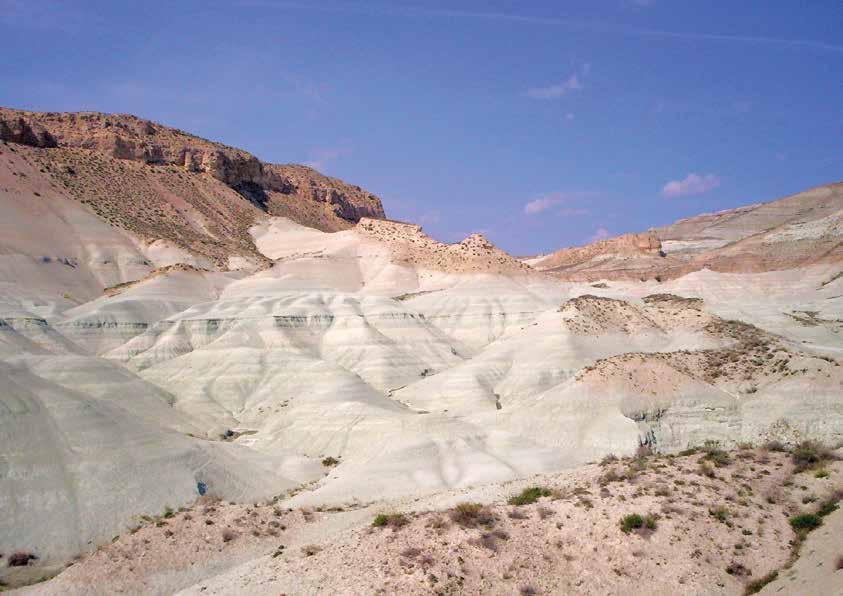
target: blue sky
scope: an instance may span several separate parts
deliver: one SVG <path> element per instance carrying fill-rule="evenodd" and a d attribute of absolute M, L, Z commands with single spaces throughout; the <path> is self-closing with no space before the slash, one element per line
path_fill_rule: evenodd
<path fill-rule="evenodd" d="M 0 0 L 0 105 L 37 110 L 129 112 L 248 150 L 265 161 L 310 163 L 324 172 L 362 186 L 383 197 L 388 216 L 421 222 L 432 236 L 451 242 L 478 230 L 512 254 L 530 254 L 668 223 L 682 217 L 779 197 L 843 177 L 843 2 L 642 0 L 544 1 L 327 1 L 43 2 L 39 0 Z"/>

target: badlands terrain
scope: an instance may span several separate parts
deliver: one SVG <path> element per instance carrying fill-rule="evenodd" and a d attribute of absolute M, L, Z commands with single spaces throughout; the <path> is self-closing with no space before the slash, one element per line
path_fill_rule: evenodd
<path fill-rule="evenodd" d="M 525 259 L 513 258 L 478 234 L 451 245 L 437 242 L 415 224 L 388 220 L 376 195 L 303 166 L 264 163 L 249 153 L 128 115 L 27 112 L 0 108 L 0 548 L 0 582 L 32 594 L 595 593 L 843 593 L 843 551 L 840 547 L 843 421 L 843 184 L 829 184 L 775 201 L 694 217 L 667 226 Z"/>

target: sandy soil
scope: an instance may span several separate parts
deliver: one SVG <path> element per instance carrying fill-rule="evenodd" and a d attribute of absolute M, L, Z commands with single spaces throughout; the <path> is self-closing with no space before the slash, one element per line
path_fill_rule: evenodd
<path fill-rule="evenodd" d="M 837 511 L 803 543 L 799 557 L 789 570 L 794 534 L 787 520 L 794 514 L 813 510 L 836 489 L 843 490 L 843 463 L 834 462 L 796 474 L 788 453 L 744 448 L 723 455 L 653 456 L 606 461 L 564 473 L 380 504 L 349 511 L 287 511 L 283 503 L 248 505 L 208 502 L 153 520 L 76 563 L 55 579 L 21 592 L 31 594 L 133 593 L 236 594 L 503 594 L 621 593 L 644 594 L 740 594 L 752 582 L 778 570 L 786 593 L 835 585 L 835 531 L 842 519 Z M 654 528 L 622 529 L 621 520 L 631 513 L 654 517 Z M 510 504 L 506 501 L 528 487 L 541 487 L 545 495 L 528 504 Z M 383 527 L 372 525 L 378 513 L 388 517 Z"/>

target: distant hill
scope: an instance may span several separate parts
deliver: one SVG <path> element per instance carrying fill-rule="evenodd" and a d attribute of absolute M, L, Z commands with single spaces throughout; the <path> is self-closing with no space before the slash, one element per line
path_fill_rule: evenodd
<path fill-rule="evenodd" d="M 773 201 L 684 219 L 667 226 L 652 229 L 645 234 L 629 234 L 579 247 L 562 249 L 551 254 L 525 259 L 532 267 L 565 279 L 588 281 L 600 279 L 669 279 L 702 269 L 726 272 L 755 272 L 789 269 L 813 264 L 843 261 L 843 183 L 833 183 Z"/>

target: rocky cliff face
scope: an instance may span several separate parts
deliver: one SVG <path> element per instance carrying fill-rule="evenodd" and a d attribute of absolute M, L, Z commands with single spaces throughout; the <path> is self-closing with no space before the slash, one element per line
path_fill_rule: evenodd
<path fill-rule="evenodd" d="M 193 261 L 222 269 L 265 266 L 267 260 L 257 252 L 247 230 L 266 214 L 286 216 L 301 224 L 329 232 L 350 228 L 363 217 L 384 218 L 382 202 L 371 193 L 303 166 L 266 164 L 247 152 L 210 141 L 133 116 L 92 113 L 38 113 L 0 108 L 0 140 L 27 165 L 28 177 L 19 176 L 21 164 L 8 173 L 15 193 L 26 193 L 38 186 L 75 200 L 114 227 L 121 228 L 147 245 L 160 242 L 197 255 Z M 0 167 L 12 168 L 11 162 L 3 162 Z"/>
<path fill-rule="evenodd" d="M 114 159 L 136 161 L 144 164 L 177 166 L 187 172 L 207 174 L 238 192 L 264 211 L 285 211 L 273 208 L 271 193 L 279 195 L 278 201 L 283 202 L 283 196 L 329 205 L 325 220 L 333 217 L 349 223 L 318 221 L 322 228 L 348 228 L 362 217 L 384 217 L 383 206 L 378 198 L 362 189 L 322 175 L 305 166 L 284 166 L 264 163 L 248 152 L 213 142 L 133 116 L 90 112 L 74 113 L 40 113 L 0 108 L 0 140 L 42 148 L 58 147 L 88 150 Z"/>
<path fill-rule="evenodd" d="M 349 184 L 341 180 L 323 175 L 311 168 L 295 164 L 264 164 L 264 176 L 272 178 L 268 203 L 268 212 L 273 215 L 287 216 L 296 221 L 309 218 L 312 226 L 325 231 L 334 231 L 347 228 L 364 217 L 375 218 L 384 218 L 385 214 L 379 198 L 358 186 Z M 304 213 L 307 207 L 315 208 L 319 215 L 309 216 Z"/>
<path fill-rule="evenodd" d="M 0 111 L 0 140 L 37 147 L 47 148 L 48 147 L 56 147 L 57 143 L 54 137 L 41 126 L 39 124 L 30 122 L 26 119 L 19 115 L 11 114 L 4 114 Z"/>

